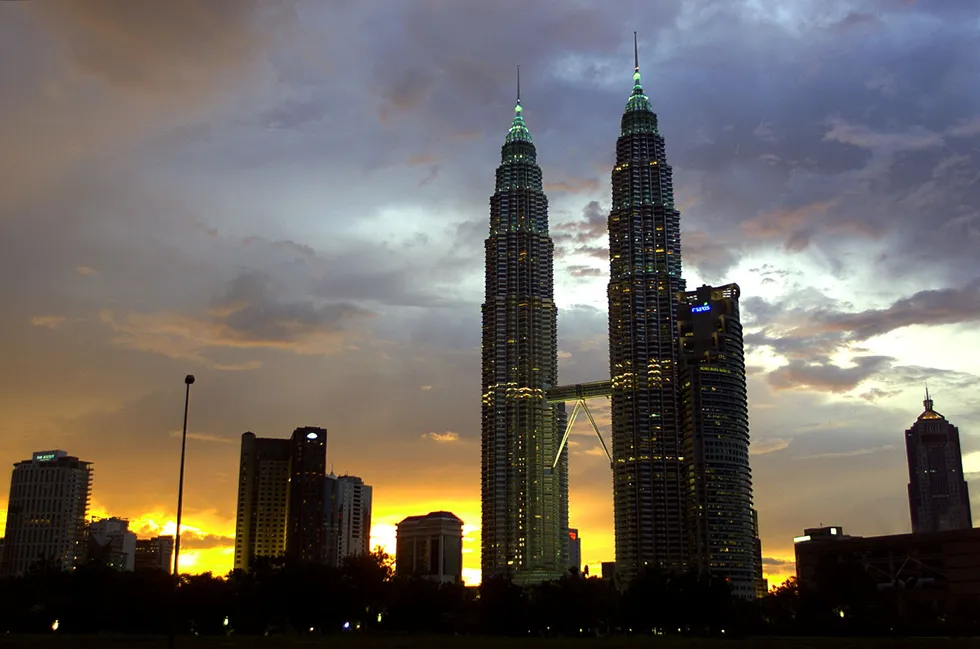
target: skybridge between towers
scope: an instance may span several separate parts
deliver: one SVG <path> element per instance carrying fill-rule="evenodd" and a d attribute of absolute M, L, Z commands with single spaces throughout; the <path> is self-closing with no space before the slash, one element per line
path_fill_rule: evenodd
<path fill-rule="evenodd" d="M 588 418 L 597 437 L 608 459 L 612 463 L 611 455 L 594 418 L 587 405 L 587 400 L 602 397 L 611 397 L 612 391 L 612 380 L 608 380 L 560 386 L 556 386 L 546 389 L 545 394 L 548 401 L 553 403 L 575 401 L 572 412 L 568 418 L 566 428 L 553 463 L 552 469 L 556 468 L 571 431 L 580 412 L 584 412 Z"/>

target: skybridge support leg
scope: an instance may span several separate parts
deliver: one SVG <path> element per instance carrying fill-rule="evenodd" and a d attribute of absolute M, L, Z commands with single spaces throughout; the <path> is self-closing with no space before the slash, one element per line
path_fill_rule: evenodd
<path fill-rule="evenodd" d="M 568 438 L 578 416 L 581 411 L 585 412 L 597 437 L 604 452 L 611 463 L 612 461 L 610 453 L 593 416 L 587 405 L 585 399 L 580 399 L 576 401 L 571 414 L 569 415 L 565 431 L 552 466 L 552 470 L 557 466 L 567 442 Z"/>
<path fill-rule="evenodd" d="M 580 400 L 575 402 L 572 412 L 568 418 L 565 430 L 555 458 L 552 467 L 553 470 L 560 460 L 561 456 L 566 444 L 571 431 L 584 402 Z"/>

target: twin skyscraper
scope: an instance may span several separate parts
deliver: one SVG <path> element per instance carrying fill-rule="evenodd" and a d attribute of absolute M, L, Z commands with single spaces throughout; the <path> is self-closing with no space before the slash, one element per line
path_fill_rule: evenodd
<path fill-rule="evenodd" d="M 502 576 L 524 584 L 557 578 L 568 572 L 568 420 L 564 402 L 604 396 L 611 398 L 613 490 L 617 578 L 627 581 L 647 568 L 694 571 L 728 579 L 736 596 L 754 598 L 762 577 L 748 456 L 749 439 L 745 372 L 737 284 L 688 291 L 682 278 L 680 215 L 674 204 L 672 177 L 656 115 L 643 89 L 634 39 L 633 87 L 622 116 L 612 180 L 612 207 L 608 218 L 610 267 L 608 290 L 610 379 L 577 386 L 560 386 L 558 380 L 557 309 L 554 300 L 554 245 L 549 233 L 548 208 L 534 142 L 522 115 L 519 84 L 514 117 L 503 146 L 490 208 L 490 232 L 486 242 L 486 292 L 483 306 L 482 391 L 482 571 L 484 579 Z"/>

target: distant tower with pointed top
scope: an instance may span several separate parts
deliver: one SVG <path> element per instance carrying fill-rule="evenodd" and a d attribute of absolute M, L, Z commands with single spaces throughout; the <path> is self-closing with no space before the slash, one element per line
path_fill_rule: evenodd
<path fill-rule="evenodd" d="M 972 528 L 972 518 L 968 488 L 963 472 L 959 432 L 944 416 L 934 410 L 934 403 L 926 386 L 923 412 L 905 433 L 909 475 L 908 493 L 912 528 L 913 533 L 927 533 Z"/>
<path fill-rule="evenodd" d="M 519 68 L 514 118 L 501 150 L 501 163 L 496 171 L 495 191 L 490 200 L 490 229 L 485 245 L 486 271 L 485 301 L 482 307 L 482 577 L 508 577 L 518 583 L 531 583 L 561 577 L 568 562 L 568 486 L 566 449 L 553 470 L 551 466 L 562 437 L 565 417 L 563 405 L 548 403 L 544 390 L 557 383 L 557 314 L 553 291 L 553 243 L 549 233 L 548 206 L 532 137 L 522 117 Z"/>
<path fill-rule="evenodd" d="M 678 387 L 677 306 L 675 296 L 686 288 L 681 273 L 680 214 L 674 203 L 671 167 L 667 164 L 664 139 L 660 132 L 657 117 L 642 86 L 636 39 L 634 32 L 634 84 L 621 119 L 621 132 L 616 145 L 616 162 L 612 172 L 612 206 L 608 221 L 610 260 L 608 299 L 612 424 L 614 510 L 617 576 L 629 579 L 647 566 L 678 570 L 686 565 L 685 510 Z"/>

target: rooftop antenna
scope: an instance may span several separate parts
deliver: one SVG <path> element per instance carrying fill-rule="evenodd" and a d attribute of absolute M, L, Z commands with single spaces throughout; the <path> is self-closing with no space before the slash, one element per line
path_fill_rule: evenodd
<path fill-rule="evenodd" d="M 930 397 L 927 380 L 925 383 L 925 398 L 924 405 L 927 410 L 932 410 L 933 406 L 933 401 Z"/>

